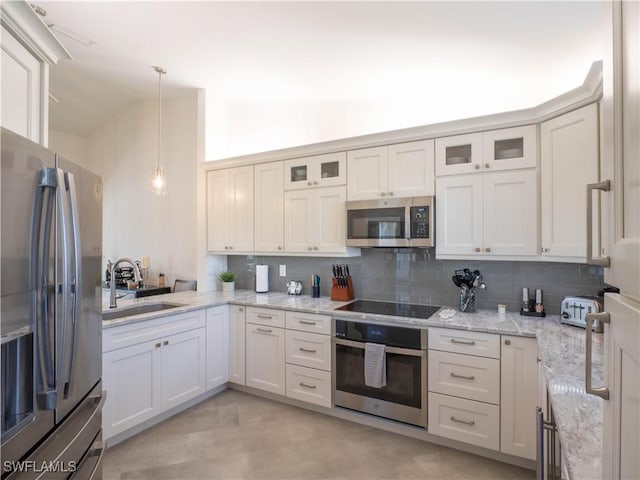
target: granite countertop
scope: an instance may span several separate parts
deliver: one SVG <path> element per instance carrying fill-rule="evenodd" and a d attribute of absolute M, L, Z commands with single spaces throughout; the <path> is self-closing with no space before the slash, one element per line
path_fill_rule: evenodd
<path fill-rule="evenodd" d="M 336 302 L 327 297 L 313 298 L 306 295 L 294 296 L 276 292 L 258 294 L 248 290 L 238 290 L 234 292 L 183 292 L 133 299 L 119 298 L 117 311 L 131 306 L 149 303 L 166 302 L 181 304 L 177 308 L 116 319 L 103 322 L 103 329 L 136 322 L 226 304 L 235 304 L 302 311 L 311 313 L 326 314 L 341 318 L 388 324 L 400 324 L 416 328 L 439 327 L 537 338 L 539 355 L 542 365 L 562 447 L 563 461 L 571 479 L 589 479 L 602 478 L 603 400 L 584 391 L 585 359 L 585 330 L 560 324 L 557 315 L 544 318 L 524 317 L 508 311 L 504 319 L 499 319 L 496 311 L 482 310 L 475 313 L 457 312 L 452 318 L 442 319 L 438 312 L 428 319 L 418 319 L 397 316 L 368 314 L 334 310 L 350 302 Z M 593 385 L 603 384 L 604 358 L 604 334 L 593 334 Z M 103 292 L 103 311 L 108 311 L 109 292 Z"/>

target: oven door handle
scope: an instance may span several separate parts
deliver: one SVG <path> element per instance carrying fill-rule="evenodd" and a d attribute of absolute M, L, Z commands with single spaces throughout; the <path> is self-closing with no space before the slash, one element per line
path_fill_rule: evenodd
<path fill-rule="evenodd" d="M 385 352 L 387 353 L 420 357 L 426 356 L 427 352 L 426 350 L 422 350 L 408 349 L 395 347 L 385 346 Z M 340 339 L 332 336 L 332 342 L 336 344 L 365 350 L 365 342 L 360 342 L 348 340 Z"/>

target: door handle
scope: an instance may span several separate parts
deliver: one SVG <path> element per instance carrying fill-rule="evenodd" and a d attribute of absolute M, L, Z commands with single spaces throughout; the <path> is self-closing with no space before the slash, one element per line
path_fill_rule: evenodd
<path fill-rule="evenodd" d="M 594 190 L 610 191 L 611 185 L 610 180 L 600 182 L 587 185 L 587 201 L 586 236 L 586 263 L 592 265 L 597 265 L 605 267 L 610 267 L 610 257 L 606 256 L 602 257 L 593 257 L 593 209 L 593 201 L 592 196 Z"/>
<path fill-rule="evenodd" d="M 598 320 L 604 323 L 610 323 L 610 314 L 607 312 L 601 312 L 599 313 L 591 313 L 586 315 L 586 340 L 585 353 L 586 357 L 585 366 L 585 389 L 586 393 L 598 396 L 605 400 L 609 400 L 609 390 L 606 386 L 598 387 L 592 387 L 592 329 L 594 320 Z"/>

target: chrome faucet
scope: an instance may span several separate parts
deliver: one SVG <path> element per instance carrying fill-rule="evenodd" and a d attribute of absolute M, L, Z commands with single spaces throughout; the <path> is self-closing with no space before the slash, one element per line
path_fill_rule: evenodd
<path fill-rule="evenodd" d="M 119 264 L 124 262 L 128 263 L 133 267 L 134 271 L 135 281 L 138 282 L 142 281 L 142 276 L 138 264 L 132 260 L 128 258 L 122 258 L 117 260 L 111 265 L 110 278 L 110 301 L 109 308 L 117 308 L 116 299 L 116 282 L 115 271 Z"/>

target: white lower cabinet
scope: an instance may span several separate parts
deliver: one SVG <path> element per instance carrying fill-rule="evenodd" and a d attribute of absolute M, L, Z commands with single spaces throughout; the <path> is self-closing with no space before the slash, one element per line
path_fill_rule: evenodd
<path fill-rule="evenodd" d="M 331 372 L 301 366 L 293 364 L 286 364 L 286 396 L 329 408 L 331 407 Z"/>
<path fill-rule="evenodd" d="M 201 310 L 107 329 L 103 335 L 103 383 L 108 396 L 103 410 L 103 427 L 105 440 L 125 431 L 206 391 L 205 312 Z"/>
<path fill-rule="evenodd" d="M 245 356 L 246 348 L 246 342 L 245 307 L 237 305 L 229 305 L 229 339 L 228 362 L 228 378 L 230 382 L 242 385 L 246 384 L 246 376 L 245 372 L 246 360 Z"/>
<path fill-rule="evenodd" d="M 206 316 L 206 382 L 207 390 L 223 385 L 229 380 L 229 305 L 224 305 L 206 309 Z"/>
<path fill-rule="evenodd" d="M 537 363 L 537 342 L 535 338 L 507 336 L 502 335 L 501 366 L 501 452 L 521 457 L 532 459 L 536 459 L 536 448 L 535 441 L 536 437 L 535 422 L 539 391 L 539 375 Z"/>
<path fill-rule="evenodd" d="M 277 394 L 285 395 L 285 332 L 284 328 L 247 323 L 246 328 L 246 385 L 255 388 Z"/>
<path fill-rule="evenodd" d="M 434 434 L 493 450 L 498 450 L 500 442 L 500 430 L 499 426 L 500 418 L 500 406 L 429 392 L 428 398 L 429 431 Z"/>

